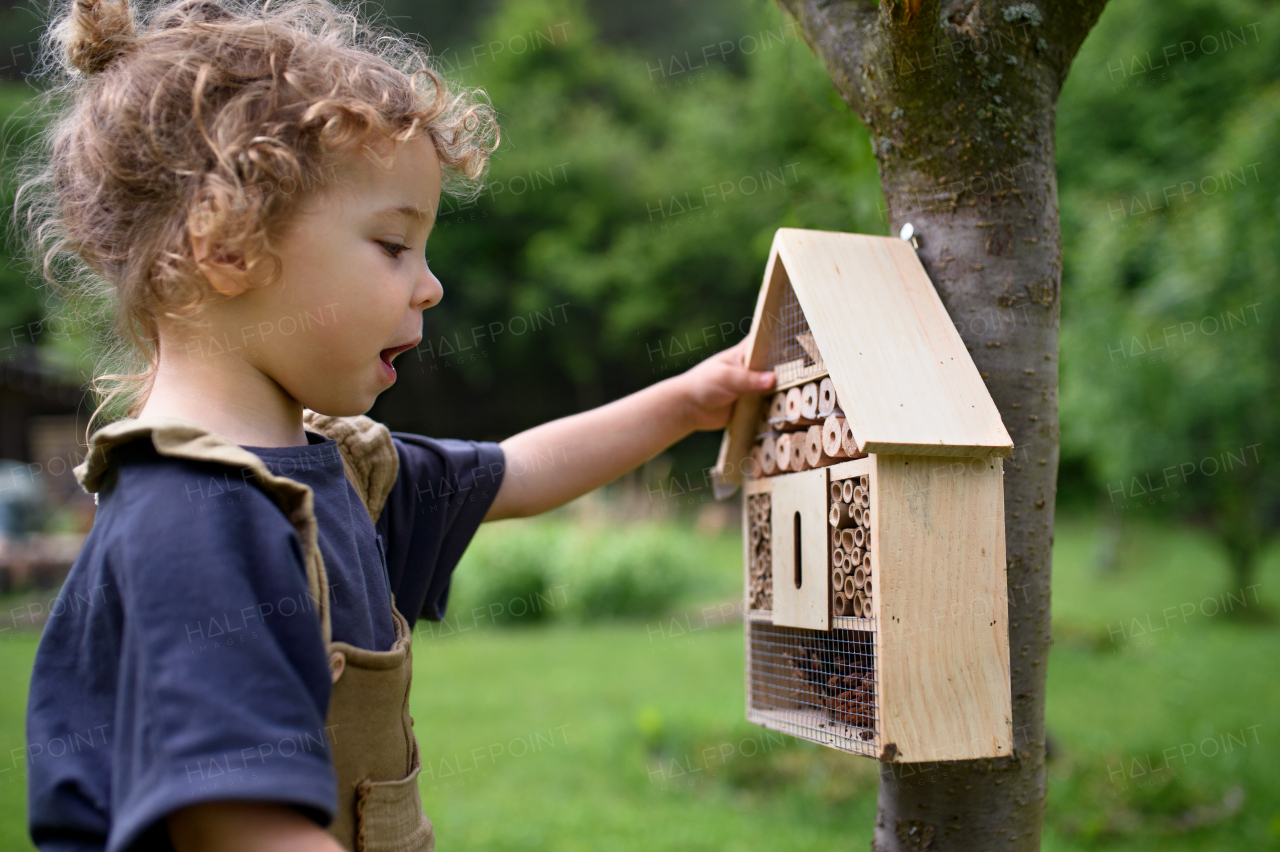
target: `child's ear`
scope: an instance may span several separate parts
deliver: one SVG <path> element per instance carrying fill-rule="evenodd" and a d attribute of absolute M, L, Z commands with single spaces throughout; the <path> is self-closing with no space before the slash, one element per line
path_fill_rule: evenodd
<path fill-rule="evenodd" d="M 235 297 L 251 287 L 246 263 L 241 256 L 215 252 L 207 236 L 193 236 L 191 238 L 194 260 L 197 267 L 215 290 L 227 297 Z"/>

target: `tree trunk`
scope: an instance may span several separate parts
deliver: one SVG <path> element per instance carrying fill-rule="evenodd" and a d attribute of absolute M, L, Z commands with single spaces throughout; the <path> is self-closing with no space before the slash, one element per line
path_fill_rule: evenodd
<path fill-rule="evenodd" d="M 979 0 L 777 0 L 797 21 L 810 47 L 825 64 L 840 94 L 870 129 L 893 232 L 910 221 L 919 240 L 918 253 L 989 388 L 1016 446 L 1004 469 L 1014 753 L 1007 758 L 946 764 L 883 764 L 873 850 L 1038 850 L 1046 790 L 1044 710 L 1046 665 L 1050 642 L 1050 564 L 1059 448 L 1057 359 L 1061 258 L 1054 148 L 1056 99 L 1073 57 L 1100 13 L 1105 0 L 1010 4 Z"/>
<path fill-rule="evenodd" d="M 1224 480 L 1217 494 L 1214 526 L 1216 534 L 1226 556 L 1231 575 L 1227 592 L 1235 594 L 1245 593 L 1254 588 L 1257 563 L 1265 543 L 1264 522 L 1259 509 L 1257 495 L 1261 490 L 1260 483 L 1236 480 Z M 1259 610 L 1229 610 L 1233 617 L 1246 619 L 1261 617 Z"/>

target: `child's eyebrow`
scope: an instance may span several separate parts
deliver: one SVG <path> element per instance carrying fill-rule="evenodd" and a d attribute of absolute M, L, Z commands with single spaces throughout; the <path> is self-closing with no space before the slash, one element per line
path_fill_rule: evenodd
<path fill-rule="evenodd" d="M 400 205 L 402 206 L 390 207 L 377 211 L 374 215 L 379 217 L 394 216 L 398 215 L 415 220 L 424 225 L 429 225 L 433 223 L 435 218 L 433 212 L 423 210 L 414 205 Z"/>

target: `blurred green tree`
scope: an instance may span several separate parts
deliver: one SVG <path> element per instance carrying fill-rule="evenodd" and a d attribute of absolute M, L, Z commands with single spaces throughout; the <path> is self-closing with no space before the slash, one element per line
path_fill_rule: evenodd
<path fill-rule="evenodd" d="M 1239 587 L 1251 584 L 1259 554 L 1275 530 L 1280 497 L 1273 457 L 1280 434 L 1280 399 L 1277 395 L 1280 342 L 1276 335 L 1275 271 L 1280 263 L 1280 180 L 1273 161 L 1280 137 L 1280 10 L 1270 4 L 1180 0 L 1159 5 L 1134 2 L 1113 5 L 1082 53 L 1063 97 L 1059 135 L 1066 256 L 1062 381 L 1064 454 L 1081 460 L 1096 479 L 1105 511 L 1122 515 L 1174 516 L 1205 523 L 1218 534 Z"/>
<path fill-rule="evenodd" d="M 400 381 L 380 401 L 374 415 L 416 431 L 498 438 L 547 419 L 607 401 L 686 368 L 744 336 L 773 231 L 783 225 L 883 233 L 887 230 L 867 131 L 833 93 L 824 72 L 776 9 L 753 3 L 744 29 L 691 49 L 646 54 L 605 44 L 582 4 L 565 0 L 506 3 L 484 25 L 474 47 L 451 50 L 445 57 L 462 79 L 486 88 L 500 114 L 504 139 L 492 162 L 490 187 L 472 206 L 445 207 L 427 253 L 445 288 L 445 300 L 426 314 L 423 345 L 399 359 Z M 715 436 L 702 439 L 694 464 L 709 465 L 713 459 Z M 448 406 L 423 403 L 432 398 L 449 400 Z"/>
<path fill-rule="evenodd" d="M 0 202 L 0 218 L 6 238 L 0 246 L 0 361 L 16 358 L 19 347 L 33 344 L 39 339 L 43 320 L 47 314 L 42 291 L 28 284 L 28 267 L 22 253 L 20 235 L 14 227 L 13 208 L 16 185 L 13 175 L 19 155 L 31 137 L 36 128 L 26 107 L 33 92 L 30 88 L 17 83 L 3 82 L 0 86 Z"/>

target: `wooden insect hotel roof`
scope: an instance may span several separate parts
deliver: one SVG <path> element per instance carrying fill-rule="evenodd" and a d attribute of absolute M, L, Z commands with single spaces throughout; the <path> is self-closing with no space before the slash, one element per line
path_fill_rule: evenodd
<path fill-rule="evenodd" d="M 857 234 L 782 228 L 775 235 L 749 334 L 747 362 L 752 369 L 775 371 L 775 392 L 827 375 L 833 382 L 860 453 L 981 457 L 1010 455 L 1013 444 L 996 407 L 963 342 L 912 247 L 901 239 Z M 753 395 L 740 399 L 724 437 L 716 473 L 717 495 L 728 496 L 742 480 L 743 461 L 751 450 L 761 397 Z"/>

